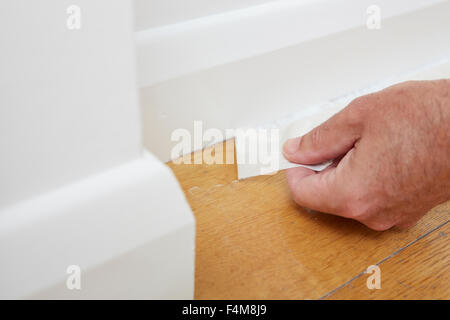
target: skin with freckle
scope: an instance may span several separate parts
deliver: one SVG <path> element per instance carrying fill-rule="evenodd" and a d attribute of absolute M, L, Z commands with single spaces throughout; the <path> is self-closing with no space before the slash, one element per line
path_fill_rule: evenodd
<path fill-rule="evenodd" d="M 437 80 L 435 81 L 408 81 L 356 99 L 345 108 L 327 121 L 304 136 L 287 141 L 283 149 L 285 157 L 290 161 L 303 164 L 314 164 L 333 159 L 338 159 L 334 165 L 319 173 L 300 167 L 286 170 L 287 179 L 294 199 L 298 204 L 316 210 L 355 219 L 376 230 L 385 230 L 394 226 L 409 227 L 415 224 L 431 208 L 450 199 L 450 80 Z"/>

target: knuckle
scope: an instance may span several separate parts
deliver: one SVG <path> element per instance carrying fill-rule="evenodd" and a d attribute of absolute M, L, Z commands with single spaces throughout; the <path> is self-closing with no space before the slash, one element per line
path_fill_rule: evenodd
<path fill-rule="evenodd" d="M 363 216 L 363 212 L 362 208 L 358 202 L 354 201 L 349 201 L 351 202 L 347 202 L 346 207 L 344 212 L 345 216 L 349 218 L 356 219 L 362 216 Z"/>
<path fill-rule="evenodd" d="M 361 114 L 361 113 L 366 111 L 369 107 L 373 105 L 375 100 L 374 98 L 374 94 L 370 94 L 362 96 L 361 96 L 354 99 L 349 105 L 352 112 L 357 114 Z"/>
<path fill-rule="evenodd" d="M 362 223 L 371 229 L 377 231 L 384 231 L 390 229 L 394 224 L 386 215 L 382 215 L 382 209 L 373 201 L 368 201 L 368 196 L 363 197 L 356 194 L 352 196 L 352 198 L 347 204 L 346 211 L 347 217 L 358 221 Z"/>
<path fill-rule="evenodd" d="M 375 207 L 371 204 L 366 201 L 363 201 L 364 197 L 360 196 L 357 194 L 352 194 L 346 202 L 345 213 L 347 217 L 357 220 L 362 220 L 366 219 L 371 216 L 372 216 L 375 211 Z"/>
<path fill-rule="evenodd" d="M 319 126 L 311 132 L 310 139 L 311 146 L 314 148 L 318 147 L 321 145 L 322 135 L 322 128 Z"/>
<path fill-rule="evenodd" d="M 375 104 L 374 94 L 369 94 L 371 95 L 362 96 L 357 98 L 350 103 L 350 114 L 354 117 L 361 117 L 369 108 Z"/>
<path fill-rule="evenodd" d="M 374 98 L 373 93 L 369 95 L 362 96 L 353 100 L 348 106 L 345 113 L 346 121 L 349 127 L 357 127 L 362 125 L 363 121 L 368 113 L 372 108 L 375 104 L 376 99 Z"/>

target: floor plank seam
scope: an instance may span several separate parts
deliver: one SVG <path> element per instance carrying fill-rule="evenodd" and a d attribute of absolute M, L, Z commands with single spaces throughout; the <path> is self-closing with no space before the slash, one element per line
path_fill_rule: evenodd
<path fill-rule="evenodd" d="M 395 251 L 390 255 L 384 258 L 374 265 L 380 266 L 378 265 L 380 265 L 384 262 L 390 259 L 406 249 L 418 241 L 424 238 L 435 231 L 436 231 L 448 223 L 450 220 L 448 220 L 437 226 L 420 236 L 403 247 Z M 319 300 L 323 300 L 330 296 L 341 289 L 345 287 L 351 283 L 355 280 L 366 274 L 366 271 L 364 270 L 351 279 L 334 289 L 318 299 Z"/>

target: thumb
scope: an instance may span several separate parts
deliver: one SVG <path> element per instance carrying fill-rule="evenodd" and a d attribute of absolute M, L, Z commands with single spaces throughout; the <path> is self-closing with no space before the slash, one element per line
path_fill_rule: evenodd
<path fill-rule="evenodd" d="M 302 206 L 323 212 L 330 213 L 346 217 L 347 195 L 349 193 L 348 182 L 349 162 L 352 161 L 354 154 L 351 149 L 342 159 L 338 165 L 333 165 L 320 172 L 315 172 L 309 169 L 301 167 L 291 168 L 286 170 L 286 175 L 288 184 L 295 202 Z"/>
<path fill-rule="evenodd" d="M 355 143 L 360 137 L 362 129 L 362 117 L 360 112 L 356 112 L 349 106 L 344 109 L 302 137 L 293 138 L 286 141 L 283 147 L 283 153 L 286 159 L 294 163 L 311 164 L 315 164 L 334 159 L 347 153 L 353 147 Z"/>

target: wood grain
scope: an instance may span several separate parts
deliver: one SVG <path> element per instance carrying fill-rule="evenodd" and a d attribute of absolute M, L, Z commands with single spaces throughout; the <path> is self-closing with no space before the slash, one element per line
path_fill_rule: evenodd
<path fill-rule="evenodd" d="M 381 275 L 381 288 L 368 290 L 366 282 L 370 274 L 363 274 L 328 296 L 327 299 L 435 299 L 439 298 L 444 299 L 449 299 L 450 295 L 450 263 L 449 248 L 450 224 L 448 223 L 433 231 L 430 235 L 418 240 L 403 250 L 388 258 L 379 264 Z"/>
<path fill-rule="evenodd" d="M 378 263 L 395 252 L 448 220 L 450 209 L 450 201 L 433 209 L 414 227 L 407 230 L 394 229 L 383 232 L 372 231 L 358 222 L 321 213 L 309 211 L 296 205 L 292 200 L 285 180 L 284 171 L 275 175 L 254 177 L 243 181 L 237 181 L 236 164 L 181 164 L 167 163 L 178 179 L 196 218 L 197 229 L 196 252 L 195 298 L 200 299 L 315 299 L 324 297 L 362 272 L 370 265 Z M 234 151 L 233 140 L 215 149 L 221 156 L 229 155 L 233 159 Z M 411 290 L 411 297 L 421 298 L 427 294 Z M 201 151 L 188 157 L 201 156 Z M 393 290 L 392 297 L 398 296 Z M 389 297 L 388 289 L 385 297 Z"/>

